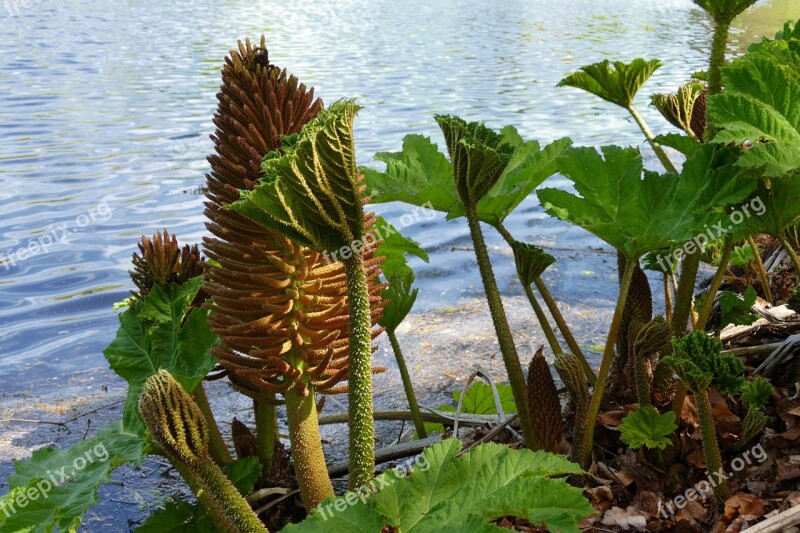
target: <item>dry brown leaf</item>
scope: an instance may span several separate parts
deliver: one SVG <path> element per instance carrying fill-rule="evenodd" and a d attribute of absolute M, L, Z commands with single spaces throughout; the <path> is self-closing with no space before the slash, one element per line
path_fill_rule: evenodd
<path fill-rule="evenodd" d="M 608 510 L 613 505 L 614 495 L 610 487 L 604 486 L 597 487 L 586 489 L 591 501 L 591 505 L 601 514 Z"/>
<path fill-rule="evenodd" d="M 616 428 L 620 425 L 622 420 L 627 414 L 627 410 L 614 410 L 601 413 L 599 416 L 601 423 L 607 426 Z"/>
<path fill-rule="evenodd" d="M 688 454 L 686 458 L 686 461 L 700 469 L 705 469 L 706 465 L 704 456 L 703 452 L 701 448 L 697 448 Z"/>
<path fill-rule="evenodd" d="M 706 509 L 700 500 L 693 500 L 687 502 L 675 515 L 676 521 L 685 520 L 691 524 L 695 523 L 697 521 L 704 521 L 706 514 Z"/>
<path fill-rule="evenodd" d="M 729 498 L 725 503 L 725 517 L 731 521 L 738 517 L 748 520 L 753 520 L 762 517 L 765 512 L 765 501 L 758 497 L 752 494 L 742 493 L 738 493 Z"/>

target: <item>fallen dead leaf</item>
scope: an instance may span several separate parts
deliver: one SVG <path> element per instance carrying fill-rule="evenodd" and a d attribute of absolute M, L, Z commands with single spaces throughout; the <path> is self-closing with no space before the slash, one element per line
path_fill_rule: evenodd
<path fill-rule="evenodd" d="M 738 517 L 748 520 L 752 520 L 760 518 L 765 514 L 765 501 L 758 497 L 752 494 L 742 493 L 738 493 L 729 498 L 725 503 L 725 517 L 731 521 Z"/>

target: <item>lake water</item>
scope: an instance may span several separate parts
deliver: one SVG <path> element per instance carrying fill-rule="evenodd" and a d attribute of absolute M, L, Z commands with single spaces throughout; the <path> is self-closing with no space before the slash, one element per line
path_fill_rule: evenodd
<path fill-rule="evenodd" d="M 129 260 L 141 235 L 167 228 L 185 242 L 199 242 L 205 231 L 199 187 L 203 185 L 222 59 L 240 37 L 266 35 L 272 61 L 288 68 L 326 101 L 355 96 L 364 107 L 355 125 L 360 163 L 371 164 L 376 151 L 398 149 L 405 134 L 420 133 L 442 140 L 431 116 L 442 112 L 485 121 L 494 128 L 514 123 L 525 137 L 548 141 L 568 134 L 579 144 L 642 144 L 639 134 L 625 113 L 575 89 L 555 87 L 559 79 L 579 66 L 603 59 L 661 58 L 665 63 L 642 92 L 640 108 L 657 133 L 670 130 L 647 103 L 649 93 L 671 91 L 703 66 L 709 43 L 707 20 L 689 0 L 577 0 L 573 1 L 511 0 L 504 2 L 387 0 L 285 1 L 197 0 L 192 2 L 7 0 L 0 9 L 0 314 L 0 390 L 37 389 L 30 381 L 104 365 L 101 351 L 113 337 L 118 321 L 110 306 L 127 296 Z M 481 293 L 473 256 L 464 220 L 445 222 L 442 217 L 404 229 L 431 252 L 431 265 L 419 265 L 419 311 L 452 305 Z M 598 240 L 546 217 L 532 197 L 509 219 L 509 228 L 519 239 L 582 252 L 601 246 Z M 735 49 L 775 30 L 785 19 L 800 17 L 797 0 L 762 1 L 738 22 L 733 35 Z M 60 241 L 25 258 L 18 250 L 37 240 L 45 244 L 53 235 Z M 512 290 L 513 268 L 508 260 L 497 268 L 504 290 Z M 563 286 L 557 291 L 562 298 L 585 301 L 588 295 Z M 391 221 L 407 211 L 402 205 L 377 208 Z M 503 242 L 487 230 L 490 246 L 500 250 Z"/>

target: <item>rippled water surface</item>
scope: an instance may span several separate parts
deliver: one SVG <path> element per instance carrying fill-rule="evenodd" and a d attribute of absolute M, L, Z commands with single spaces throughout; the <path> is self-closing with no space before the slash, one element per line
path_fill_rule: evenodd
<path fill-rule="evenodd" d="M 658 132 L 669 130 L 647 104 L 647 93 L 671 91 L 701 67 L 709 44 L 706 20 L 689 0 L 573 0 L 509 0 L 504 2 L 388 0 L 183 1 L 30 1 L 7 1 L 0 11 L 0 319 L 0 390 L 12 390 L 36 378 L 102 365 L 102 350 L 114 335 L 118 321 L 110 306 L 127 296 L 129 259 L 140 236 L 166 227 L 186 242 L 198 242 L 205 232 L 199 188 L 204 182 L 221 60 L 239 37 L 266 34 L 273 62 L 290 69 L 326 101 L 355 96 L 365 106 L 355 126 L 361 164 L 371 164 L 374 152 L 398 148 L 405 133 L 423 133 L 441 139 L 431 115 L 449 112 L 497 126 L 514 123 L 525 136 L 547 141 L 570 135 L 580 144 L 640 143 L 640 136 L 624 113 L 578 91 L 554 86 L 563 76 L 584 64 L 604 59 L 661 58 L 665 63 L 641 94 L 644 114 Z M 458 249 L 470 244 L 464 222 L 435 219 L 405 229 L 432 253 L 431 265 L 420 265 L 420 309 L 440 307 L 480 292 L 472 251 Z M 519 239 L 579 250 L 600 246 L 596 240 L 546 217 L 534 199 L 527 200 L 508 222 Z M 738 23 L 734 36 L 738 49 L 800 12 L 795 0 L 762 1 Z M 54 236 L 59 241 L 26 257 L 17 251 L 35 241 L 47 244 Z M 404 212 L 404 206 L 378 206 L 390 221 Z M 498 267 L 500 279 L 511 278 L 510 263 Z M 562 287 L 564 298 L 586 299 Z M 502 241 L 489 234 L 490 243 L 499 247 Z"/>

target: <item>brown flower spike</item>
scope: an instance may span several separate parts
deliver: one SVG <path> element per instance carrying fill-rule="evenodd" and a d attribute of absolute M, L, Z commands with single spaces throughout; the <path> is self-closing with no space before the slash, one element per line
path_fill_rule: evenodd
<path fill-rule="evenodd" d="M 212 297 L 210 325 L 223 341 L 214 351 L 233 384 L 243 392 L 255 396 L 260 391 L 280 393 L 294 386 L 303 394 L 308 394 L 307 383 L 326 393 L 342 392 L 345 388 L 338 385 L 347 379 L 348 337 L 348 315 L 344 269 L 341 263 L 328 263 L 322 256 L 256 224 L 239 214 L 223 207 L 239 199 L 238 189 L 253 189 L 260 177 L 262 156 L 281 147 L 281 136 L 296 133 L 322 109 L 322 102 L 293 76 L 269 63 L 263 36 L 260 47 L 253 46 L 248 40 L 228 57 L 222 71 L 223 85 L 218 95 L 219 105 L 214 121 L 217 128 L 213 137 L 217 153 L 209 158 L 212 170 L 208 178 L 206 213 L 210 221 L 207 226 L 213 236 L 203 240 L 207 255 L 220 264 L 209 268 L 204 288 Z M 375 324 L 382 310 L 379 261 L 374 258 L 376 242 L 365 251 Z"/>

